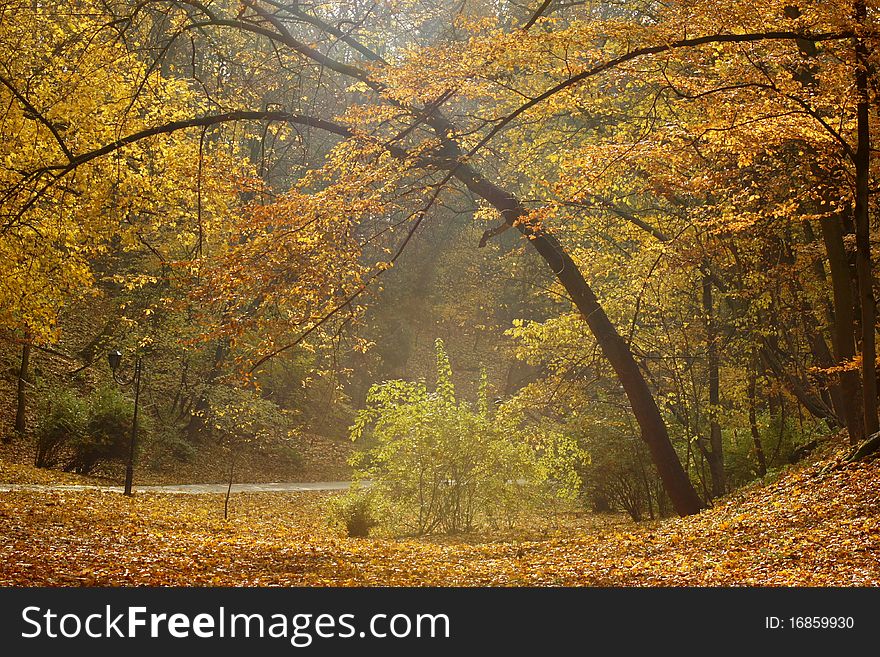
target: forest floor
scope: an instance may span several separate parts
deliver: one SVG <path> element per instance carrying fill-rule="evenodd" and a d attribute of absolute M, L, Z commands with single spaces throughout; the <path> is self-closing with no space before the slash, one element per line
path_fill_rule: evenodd
<path fill-rule="evenodd" d="M 240 493 L 232 496 L 229 521 L 223 520 L 223 496 L 142 493 L 130 498 L 104 491 L 21 491 L 0 493 L 0 585 L 499 585 L 703 586 L 766 585 L 837 586 L 880 585 L 880 461 L 823 469 L 829 461 L 789 469 L 770 481 L 754 484 L 725 498 L 714 508 L 690 518 L 635 524 L 618 515 L 564 514 L 537 519 L 524 531 L 487 535 L 401 539 L 383 538 L 352 539 L 328 523 L 327 505 L 335 493 Z M 21 484 L 31 476 L 45 484 L 56 474 L 19 465 L 7 465 Z"/>

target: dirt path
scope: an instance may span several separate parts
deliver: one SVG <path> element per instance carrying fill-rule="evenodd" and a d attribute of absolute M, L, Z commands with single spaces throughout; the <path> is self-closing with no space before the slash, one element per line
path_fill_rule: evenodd
<path fill-rule="evenodd" d="M 298 483 L 236 483 L 232 485 L 232 492 L 287 492 L 310 491 L 334 491 L 345 490 L 349 487 L 351 482 L 345 481 L 328 481 L 324 482 Z M 226 494 L 228 484 L 191 484 L 134 486 L 134 493 L 141 492 L 179 494 Z M 123 488 L 119 486 L 106 486 L 81 484 L 8 484 L 0 483 L 0 492 L 54 490 L 58 491 L 97 490 L 112 492 L 122 492 Z"/>

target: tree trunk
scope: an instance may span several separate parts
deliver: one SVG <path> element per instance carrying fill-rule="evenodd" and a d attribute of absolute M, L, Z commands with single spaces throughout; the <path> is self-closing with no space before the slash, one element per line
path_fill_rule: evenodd
<path fill-rule="evenodd" d="M 857 128 L 858 142 L 855 157 L 856 187 L 854 218 L 856 241 L 856 268 L 861 316 L 861 337 L 863 410 L 865 435 L 871 435 L 879 431 L 876 370 L 875 323 L 875 309 L 872 285 L 870 241 L 869 206 L 870 142 L 868 79 L 869 54 L 864 39 L 855 39 L 856 61 L 856 85 L 858 97 L 857 114 Z M 855 17 L 860 24 L 865 22 L 867 11 L 864 0 L 855 0 Z"/>
<path fill-rule="evenodd" d="M 848 264 L 843 239 L 843 228 L 840 216 L 832 216 L 821 219 L 820 223 L 831 275 L 834 311 L 834 321 L 832 334 L 835 359 L 838 365 L 852 361 L 855 356 L 855 347 L 853 338 L 854 324 L 854 302 Z M 864 424 L 861 389 L 857 372 L 851 370 L 840 373 L 840 382 L 845 405 L 845 421 L 851 444 L 859 443 L 864 437 Z"/>
<path fill-rule="evenodd" d="M 827 255 L 829 260 L 833 294 L 834 317 L 832 335 L 837 365 L 854 360 L 855 352 L 854 340 L 855 312 L 861 312 L 864 327 L 865 310 L 856 311 L 859 301 L 853 294 L 850 266 L 843 242 L 843 222 L 847 219 L 845 215 L 824 217 L 820 222 Z M 868 55 L 864 42 L 856 38 L 856 85 L 858 94 L 857 115 L 858 146 L 855 158 L 856 174 L 856 234 L 858 250 L 860 221 L 864 223 L 865 235 L 867 238 L 869 165 L 868 89 L 867 66 Z M 844 417 L 851 444 L 859 443 L 865 436 L 866 419 L 869 414 L 868 407 L 873 407 L 873 421 L 866 424 L 872 427 L 877 418 L 876 395 L 876 380 L 872 385 L 872 400 L 865 407 L 857 372 L 843 372 L 840 377 L 840 387 L 844 410 Z M 864 0 L 855 0 L 854 11 L 856 20 L 864 24 L 867 14 Z M 802 56 L 814 57 L 818 51 L 812 42 L 799 42 Z M 792 5 L 786 15 L 793 20 L 800 17 L 802 12 Z M 869 244 L 866 240 L 864 254 L 868 256 L 865 262 L 870 280 Z M 873 349 L 873 304 L 871 304 L 870 345 Z M 805 87 L 816 81 L 813 76 L 811 80 L 800 80 Z M 857 256 L 856 275 L 858 279 L 860 260 Z"/>
<path fill-rule="evenodd" d="M 707 339 L 707 360 L 708 368 L 710 432 L 709 449 L 706 453 L 712 484 L 712 498 L 723 496 L 726 491 L 726 478 L 724 469 L 723 448 L 721 427 L 718 421 L 718 413 L 720 409 L 720 362 L 713 305 L 712 283 L 708 276 L 704 276 L 702 295 L 704 317 Z"/>
<path fill-rule="evenodd" d="M 757 423 L 756 403 L 757 363 L 756 357 L 753 357 L 750 370 L 747 390 L 748 400 L 748 413 L 750 429 L 753 441 L 757 463 L 757 473 L 762 477 L 766 475 L 767 469 L 766 459 L 760 434 Z"/>
<path fill-rule="evenodd" d="M 231 490 L 234 479 L 234 471 L 237 454 L 234 450 L 230 455 L 230 461 L 228 479 L 228 483 L 224 501 L 224 521 L 228 520 L 229 500 L 230 502 Z M 234 449 L 234 446 L 230 448 Z"/>
<path fill-rule="evenodd" d="M 677 513 L 683 516 L 699 512 L 703 505 L 681 463 L 668 435 L 667 428 L 645 379 L 636 362 L 628 345 L 610 321 L 576 264 L 553 234 L 519 221 L 525 214 L 524 208 L 516 197 L 483 178 L 467 164 L 460 164 L 454 174 L 473 192 L 485 199 L 499 211 L 507 223 L 516 227 L 530 242 L 563 286 L 586 321 L 598 344 L 620 380 L 641 430 L 641 437 L 648 446 L 654 464 Z"/>
<path fill-rule="evenodd" d="M 17 404 L 15 422 L 15 431 L 19 436 L 23 436 L 26 432 L 27 387 L 29 375 L 29 363 L 31 351 L 31 346 L 29 336 L 26 336 L 22 348 L 22 353 L 19 374 L 17 384 Z"/>

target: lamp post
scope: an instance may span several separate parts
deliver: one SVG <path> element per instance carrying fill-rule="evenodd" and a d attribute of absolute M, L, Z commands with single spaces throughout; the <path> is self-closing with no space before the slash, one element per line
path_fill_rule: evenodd
<path fill-rule="evenodd" d="M 142 364 L 142 357 L 136 356 L 134 371 L 130 380 L 123 380 L 117 374 L 122 358 L 122 354 L 118 349 L 108 353 L 108 360 L 114 380 L 121 385 L 129 385 L 134 384 L 135 395 L 132 425 L 125 479 L 124 495 L 132 496 L 133 472 L 137 438 L 138 422 L 139 396 L 140 391 Z"/>

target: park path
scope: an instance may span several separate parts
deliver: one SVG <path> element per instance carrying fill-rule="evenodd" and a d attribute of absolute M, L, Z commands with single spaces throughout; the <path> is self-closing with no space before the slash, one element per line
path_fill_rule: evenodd
<path fill-rule="evenodd" d="M 324 481 L 326 482 L 276 483 L 233 483 L 232 488 L 232 493 L 243 492 L 290 492 L 313 491 L 336 491 L 349 489 L 351 482 L 346 481 Z M 143 492 L 177 494 L 226 494 L 228 484 L 219 483 L 215 484 L 136 485 L 133 492 Z M 81 484 L 18 484 L 0 483 L 0 492 L 21 491 L 43 491 L 47 490 L 60 491 L 97 490 L 111 492 L 123 492 L 123 486 L 108 486 Z"/>

